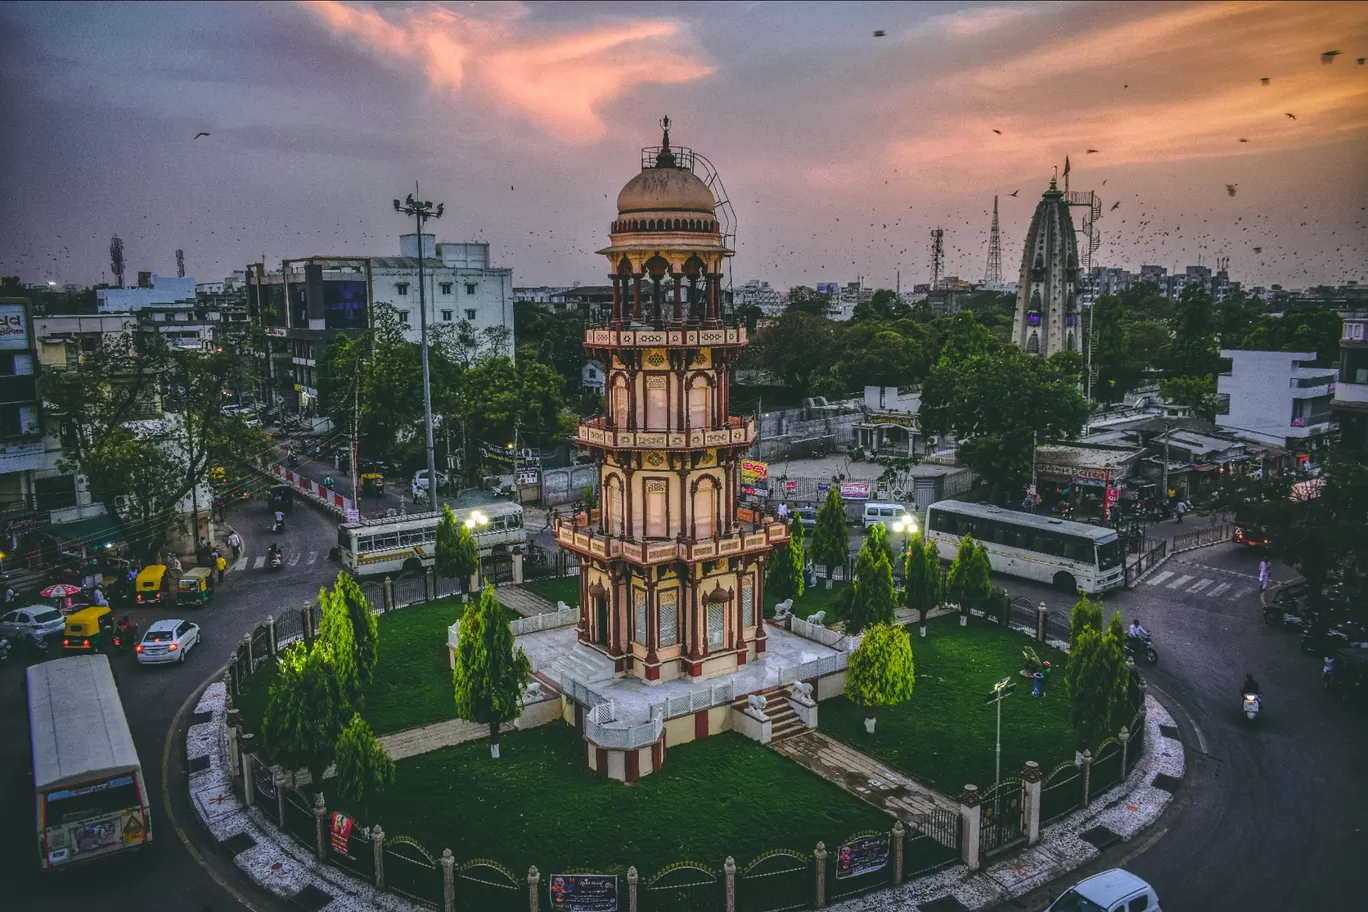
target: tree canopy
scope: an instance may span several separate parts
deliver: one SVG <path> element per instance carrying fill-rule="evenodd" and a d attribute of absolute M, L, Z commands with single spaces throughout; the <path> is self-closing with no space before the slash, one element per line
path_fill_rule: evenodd
<path fill-rule="evenodd" d="M 343 693 L 326 646 L 317 641 L 310 647 L 298 642 L 284 650 L 279 657 L 279 678 L 271 686 L 263 718 L 261 735 L 263 752 L 268 759 L 291 771 L 306 767 L 314 783 L 321 783 L 325 768 L 333 762 L 337 742 L 345 720 L 351 714 L 351 707 Z"/>
<path fill-rule="evenodd" d="M 516 647 L 510 625 L 502 607 L 496 600 L 493 587 L 487 585 L 478 600 L 467 605 L 460 622 L 453 675 L 456 714 L 460 719 L 489 725 L 491 754 L 496 760 L 499 756 L 499 727 L 515 719 L 522 713 L 522 697 L 531 668 L 529 659 L 521 649 Z"/>
<path fill-rule="evenodd" d="M 368 818 L 369 803 L 396 780 L 396 766 L 384 746 L 375 737 L 370 727 L 359 714 L 355 714 L 340 733 L 334 751 L 338 793 L 344 798 L 361 804 L 363 819 Z"/>
<path fill-rule="evenodd" d="M 813 562 L 827 569 L 826 587 L 831 589 L 833 572 L 836 567 L 845 565 L 849 556 L 849 543 L 844 504 L 837 485 L 833 483 L 829 489 L 825 499 L 817 514 L 811 549 Z"/>
<path fill-rule="evenodd" d="M 790 538 L 787 545 L 775 548 L 771 553 L 769 561 L 770 567 L 766 584 L 770 593 L 780 600 L 800 597 L 805 589 L 804 569 L 805 561 L 803 531 L 801 523 L 796 516 L 790 521 Z"/>
<path fill-rule="evenodd" d="M 927 542 L 920 533 L 911 538 L 905 561 L 905 598 L 907 606 L 918 614 L 918 624 L 924 628 L 927 613 L 940 603 L 940 560 L 935 544 Z"/>
<path fill-rule="evenodd" d="M 1124 629 L 1118 612 L 1103 633 L 1088 623 L 1083 627 L 1069 655 L 1066 667 L 1066 683 L 1070 697 L 1071 719 L 1078 750 L 1096 750 L 1101 741 L 1130 721 L 1126 706 L 1128 671 L 1124 649 Z"/>
<path fill-rule="evenodd" d="M 875 715 L 878 707 L 908 701 L 912 696 L 915 680 L 915 668 L 910 639 L 902 627 L 885 624 L 878 624 L 865 631 L 861 643 L 850 656 L 846 676 L 845 695 L 857 706 L 863 709 L 866 715 L 866 731 L 873 733 L 875 726 Z"/>

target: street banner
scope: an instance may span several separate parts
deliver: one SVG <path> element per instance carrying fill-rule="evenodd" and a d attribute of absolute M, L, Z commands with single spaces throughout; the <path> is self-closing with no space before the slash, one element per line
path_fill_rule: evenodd
<path fill-rule="evenodd" d="M 553 912 L 619 912 L 617 875 L 583 874 L 553 875 L 549 885 L 550 904 Z"/>
<path fill-rule="evenodd" d="M 348 849 L 350 834 L 354 821 L 340 812 L 334 812 L 332 816 L 331 829 L 331 845 L 333 852 L 349 858 Z"/>
<path fill-rule="evenodd" d="M 797 482 L 792 480 L 784 482 L 785 494 L 796 494 L 797 488 Z"/>
<path fill-rule="evenodd" d="M 858 838 L 840 847 L 837 860 L 836 879 L 843 879 L 877 871 L 887 866 L 889 860 L 890 838 L 888 832 Z"/>
<path fill-rule="evenodd" d="M 868 500 L 870 496 L 871 486 L 870 482 L 841 482 L 839 486 L 840 495 L 843 499 L 850 500 Z"/>
<path fill-rule="evenodd" d="M 743 494 L 764 497 L 769 496 L 768 475 L 768 464 L 764 462 L 748 460 L 742 460 L 740 468 L 740 481 Z"/>

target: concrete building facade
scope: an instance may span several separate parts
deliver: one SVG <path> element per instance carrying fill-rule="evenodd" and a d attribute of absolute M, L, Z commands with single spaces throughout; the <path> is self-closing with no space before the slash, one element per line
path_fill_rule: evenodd
<path fill-rule="evenodd" d="M 1368 453 L 1368 314 L 1344 317 L 1340 347 L 1340 366 L 1330 407 L 1339 422 L 1341 444 L 1348 450 L 1359 454 Z"/>
<path fill-rule="evenodd" d="M 1223 350 L 1220 356 L 1231 360 L 1231 370 L 1218 376 L 1216 422 L 1219 427 L 1238 437 L 1259 443 L 1285 447 L 1294 453 L 1313 455 L 1328 441 L 1333 425 L 1330 401 L 1335 393 L 1337 371 L 1331 367 L 1314 367 L 1315 352 Z"/>

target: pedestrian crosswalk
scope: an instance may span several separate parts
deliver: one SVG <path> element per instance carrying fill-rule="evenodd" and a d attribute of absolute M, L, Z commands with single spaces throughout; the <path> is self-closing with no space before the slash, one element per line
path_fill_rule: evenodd
<path fill-rule="evenodd" d="M 1199 578 L 1189 574 L 1181 574 L 1176 571 L 1164 570 L 1147 579 L 1145 583 L 1151 586 L 1158 586 L 1162 585 L 1171 590 L 1183 589 L 1187 594 L 1199 594 L 1208 598 L 1226 598 L 1232 601 L 1241 600 L 1255 591 L 1254 586 L 1237 588 L 1230 582 L 1219 582 L 1212 578 L 1203 577 Z"/>
<path fill-rule="evenodd" d="M 302 562 L 306 565 L 313 565 L 320 559 L 320 552 L 316 551 L 296 552 L 288 555 L 285 559 L 287 565 L 293 567 Z M 263 569 L 267 559 L 267 555 L 259 555 L 254 558 L 249 555 L 244 554 L 231 566 L 234 571 L 245 570 L 249 565 L 258 570 Z"/>

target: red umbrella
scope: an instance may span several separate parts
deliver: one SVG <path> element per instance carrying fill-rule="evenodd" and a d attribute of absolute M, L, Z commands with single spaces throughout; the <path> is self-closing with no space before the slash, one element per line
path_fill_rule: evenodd
<path fill-rule="evenodd" d="M 69 584 L 58 583 L 48 587 L 41 591 L 40 596 L 47 598 L 66 598 L 77 594 L 82 591 L 81 587 Z"/>

